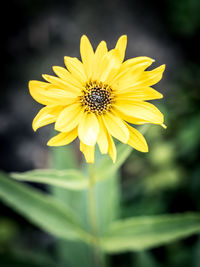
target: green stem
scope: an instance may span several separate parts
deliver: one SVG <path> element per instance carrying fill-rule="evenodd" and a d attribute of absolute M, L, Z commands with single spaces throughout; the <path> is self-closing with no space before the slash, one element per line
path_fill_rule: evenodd
<path fill-rule="evenodd" d="M 91 231 L 94 238 L 95 242 L 93 249 L 94 262 L 95 266 L 96 267 L 101 267 L 105 266 L 104 263 L 103 255 L 101 251 L 99 240 L 98 225 L 97 215 L 96 208 L 95 187 L 95 171 L 94 164 L 89 164 L 89 187 L 88 194 L 89 216 Z"/>

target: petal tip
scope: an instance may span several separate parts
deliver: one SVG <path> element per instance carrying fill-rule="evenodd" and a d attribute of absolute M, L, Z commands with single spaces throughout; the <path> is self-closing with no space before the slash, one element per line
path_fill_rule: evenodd
<path fill-rule="evenodd" d="M 47 143 L 47 146 L 52 146 L 50 147 L 55 146 L 56 146 L 51 138 Z"/>
<path fill-rule="evenodd" d="M 34 123 L 33 121 L 32 127 L 34 132 L 36 132 L 39 127 L 37 127 Z"/>
<path fill-rule="evenodd" d="M 87 163 L 92 163 L 93 165 L 94 162 L 94 158 L 93 160 L 85 158 L 85 159 Z"/>
<path fill-rule="evenodd" d="M 31 79 L 28 83 L 28 84 L 29 89 L 34 81 L 32 80 Z"/>
<path fill-rule="evenodd" d="M 146 153 L 150 152 L 149 151 L 148 145 L 146 144 L 144 148 L 141 152 Z"/>
<path fill-rule="evenodd" d="M 159 97 L 160 99 L 164 97 L 163 94 L 162 95 L 159 91 L 158 94 L 159 92 Z"/>
<path fill-rule="evenodd" d="M 81 37 L 81 39 L 88 39 L 86 35 L 84 33 Z"/>
<path fill-rule="evenodd" d="M 112 158 L 113 164 L 117 163 L 116 162 L 116 157 L 114 158 Z"/>
<path fill-rule="evenodd" d="M 64 56 L 64 62 L 67 62 L 70 57 L 68 56 Z"/>
<path fill-rule="evenodd" d="M 165 129 L 167 129 L 167 127 L 164 123 L 162 124 L 160 125 Z"/>
<path fill-rule="evenodd" d="M 125 34 L 120 37 L 121 38 L 125 40 L 123 41 L 127 40 L 127 35 Z"/>
<path fill-rule="evenodd" d="M 80 43 L 82 43 L 82 44 L 86 42 L 89 42 L 89 39 L 88 38 L 85 34 L 81 36 Z"/>
<path fill-rule="evenodd" d="M 52 66 L 53 71 L 56 72 L 56 70 L 60 67 L 58 66 Z"/>
<path fill-rule="evenodd" d="M 161 65 L 160 68 L 162 69 L 163 73 L 166 68 L 166 64 Z"/>
<path fill-rule="evenodd" d="M 43 79 L 45 80 L 49 77 L 48 76 L 47 74 L 42 74 Z"/>
<path fill-rule="evenodd" d="M 47 143 L 47 146 L 52 146 L 50 139 Z"/>
<path fill-rule="evenodd" d="M 42 83 L 44 84 L 44 82 L 42 82 L 35 80 L 31 80 L 28 82 L 28 86 L 29 90 L 36 89 L 34 88 L 39 87 L 39 84 Z"/>

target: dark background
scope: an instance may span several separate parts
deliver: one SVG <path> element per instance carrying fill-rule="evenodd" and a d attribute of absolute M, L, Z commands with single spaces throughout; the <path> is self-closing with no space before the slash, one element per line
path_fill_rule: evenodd
<path fill-rule="evenodd" d="M 164 130 L 157 126 L 152 126 L 145 136 L 149 144 L 150 152 L 145 154 L 134 152 L 123 167 L 121 183 L 123 216 L 143 214 L 158 214 L 200 210 L 200 168 L 199 164 L 200 130 L 200 112 L 199 108 L 200 92 L 199 36 L 200 30 L 200 0 L 131 1 L 113 0 L 93 1 L 85 1 L 21 0 L 19 1 L 7 1 L 1 8 L 1 48 L 0 135 L 0 169 L 7 172 L 28 170 L 47 167 L 48 157 L 48 148 L 45 143 L 49 140 L 51 126 L 47 126 L 34 133 L 31 126 L 32 120 L 41 107 L 30 96 L 28 90 L 28 81 L 32 79 L 42 80 L 41 74 L 45 73 L 52 74 L 52 65 L 64 66 L 63 60 L 64 56 L 79 56 L 79 42 L 82 34 L 87 34 L 95 48 L 101 40 L 107 41 L 108 47 L 112 48 L 120 35 L 127 34 L 128 38 L 127 58 L 138 56 L 149 56 L 156 60 L 153 67 L 166 63 L 166 69 L 163 80 L 154 87 L 164 94 L 164 99 L 154 102 L 164 112 L 168 129 Z M 54 240 L 29 223 L 7 207 L 0 205 L 0 258 L 5 266 L 45 266 L 46 262 L 53 260 L 53 248 Z M 123 254 L 113 257 L 113 266 L 133 266 L 200 266 L 200 240 L 198 236 L 193 236 L 182 241 L 178 242 L 149 251 L 150 262 L 142 264 L 140 258 L 135 254 Z M 37 254 L 38 250 L 43 251 L 41 259 Z M 33 259 L 33 263 L 27 263 L 27 257 Z"/>

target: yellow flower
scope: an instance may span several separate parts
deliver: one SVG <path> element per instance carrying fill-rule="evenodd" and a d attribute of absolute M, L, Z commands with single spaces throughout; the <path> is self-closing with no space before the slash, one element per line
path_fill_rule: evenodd
<path fill-rule="evenodd" d="M 144 70 L 151 65 L 154 60 L 148 57 L 138 57 L 129 59 L 123 62 L 128 38 L 124 35 L 120 37 L 114 49 L 108 51 L 106 42 L 101 41 L 94 53 L 94 51 L 87 37 L 82 35 L 80 45 L 80 51 L 82 62 L 77 58 L 73 57 L 65 57 L 64 61 L 67 69 L 62 67 L 54 66 L 53 70 L 58 77 L 43 74 L 43 78 L 48 82 L 34 81 L 29 81 L 29 87 L 30 93 L 35 100 L 45 106 L 39 112 L 33 120 L 33 128 L 36 132 L 38 128 L 51 123 L 55 123 L 55 128 L 59 133 L 55 137 L 51 138 L 47 144 L 50 146 L 61 146 L 66 145 L 73 141 L 77 136 L 80 140 L 80 149 L 85 156 L 87 162 L 94 162 L 94 155 L 96 142 L 102 154 L 109 154 L 114 163 L 116 159 L 116 149 L 113 137 L 124 143 L 129 145 L 138 150 L 144 152 L 148 151 L 147 143 L 141 133 L 129 124 L 139 124 L 150 123 L 162 125 L 164 128 L 164 119 L 163 114 L 152 104 L 145 101 L 149 100 L 158 99 L 164 96 L 150 87 L 161 80 L 165 65 L 162 65 L 150 71 Z"/>

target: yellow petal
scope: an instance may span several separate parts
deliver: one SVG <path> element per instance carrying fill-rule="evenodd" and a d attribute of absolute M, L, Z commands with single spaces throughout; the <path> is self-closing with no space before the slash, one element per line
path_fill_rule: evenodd
<path fill-rule="evenodd" d="M 38 102 L 42 104 L 47 105 L 52 104 L 52 101 L 46 98 L 43 94 L 43 92 L 47 90 L 49 86 L 49 84 L 48 83 L 39 81 L 31 80 L 28 85 L 29 87 L 29 91 L 32 97 Z"/>
<path fill-rule="evenodd" d="M 115 48 L 116 49 L 119 51 L 120 55 L 121 62 L 124 60 L 125 54 L 127 43 L 127 37 L 126 35 L 122 35 L 118 40 L 116 45 Z"/>
<path fill-rule="evenodd" d="M 120 68 L 121 64 L 120 54 L 118 50 L 116 49 L 112 49 L 114 50 L 111 50 L 106 54 L 102 60 L 102 62 L 100 68 L 100 74 L 101 72 L 100 78 L 99 76 L 100 81 L 105 82 L 109 84 L 109 83 L 117 74 Z"/>
<path fill-rule="evenodd" d="M 79 123 L 83 115 L 83 110 L 80 104 L 79 103 L 75 103 L 71 105 L 70 105 L 63 110 L 58 117 L 56 122 L 55 125 L 55 129 L 62 132 L 67 132 L 75 128 Z"/>
<path fill-rule="evenodd" d="M 76 88 L 77 87 L 82 89 L 82 86 L 80 82 L 72 76 L 72 74 L 66 69 L 62 67 L 58 66 L 53 66 L 53 70 L 58 77 L 59 77 L 66 82 L 71 84 L 72 85 Z"/>
<path fill-rule="evenodd" d="M 57 77 L 52 76 L 50 75 L 44 74 L 42 75 L 44 79 L 56 87 L 57 87 L 66 91 L 75 95 L 81 94 L 80 93 L 83 87 L 79 86 L 81 87 L 76 87 L 71 84 L 70 83 L 63 80 Z"/>
<path fill-rule="evenodd" d="M 123 63 L 120 69 L 120 71 L 126 70 L 132 68 L 130 69 L 135 69 L 135 67 L 143 67 L 143 69 L 146 68 L 152 64 L 155 60 L 148 57 L 140 56 L 142 57 L 137 57 L 129 59 L 124 62 Z"/>
<path fill-rule="evenodd" d="M 81 37 L 80 48 L 80 52 L 82 60 L 86 74 L 88 79 L 92 78 L 92 74 L 94 58 L 94 52 L 90 42 L 88 38 L 84 35 Z"/>
<path fill-rule="evenodd" d="M 163 75 L 163 73 L 165 69 L 165 65 L 164 64 L 151 71 L 145 71 L 141 76 L 138 81 L 134 86 L 135 88 L 139 86 L 142 87 L 150 86 L 155 84 L 159 82 L 161 79 Z"/>
<path fill-rule="evenodd" d="M 99 125 L 99 132 L 97 140 L 97 143 L 99 147 L 100 151 L 102 154 L 106 154 L 108 151 L 108 144 L 107 131 L 105 127 L 104 123 L 101 117 L 101 116 L 98 117 Z"/>
<path fill-rule="evenodd" d="M 101 41 L 96 49 L 95 54 L 95 58 L 97 61 L 103 58 L 104 55 L 108 52 L 107 45 L 105 41 Z"/>
<path fill-rule="evenodd" d="M 142 71 L 144 71 L 139 68 L 137 69 L 135 69 L 135 71 L 130 70 L 132 69 L 126 70 L 128 69 L 122 70 L 124 71 L 119 70 L 118 75 L 116 75 L 114 79 L 110 81 L 110 87 L 111 85 L 114 90 L 123 91 L 124 93 L 124 88 L 128 87 L 135 82 L 137 82 L 138 76 L 140 76 Z"/>
<path fill-rule="evenodd" d="M 136 73 L 133 72 L 131 75 L 129 72 L 129 76 L 125 79 L 121 79 L 117 84 L 117 89 L 122 91 L 124 92 L 128 92 L 133 90 L 134 89 L 142 88 L 150 86 L 155 84 L 161 80 L 165 67 L 165 65 L 161 65 L 161 66 L 151 71 L 147 71 Z"/>
<path fill-rule="evenodd" d="M 84 69 L 83 65 L 77 58 L 67 57 L 67 56 L 64 58 L 65 64 L 67 68 L 73 76 L 75 78 L 83 85 L 84 85 L 87 80 L 87 79 Z"/>
<path fill-rule="evenodd" d="M 128 145 L 129 145 L 135 149 L 136 149 L 142 152 L 148 152 L 148 146 L 145 139 L 141 133 L 137 130 L 130 126 L 131 125 L 126 124 L 129 130 L 130 136 L 129 135 Z"/>
<path fill-rule="evenodd" d="M 141 75 L 141 71 L 139 70 L 138 70 L 133 73 L 131 72 L 122 73 L 122 75 L 121 76 L 119 71 L 119 74 L 115 77 L 117 78 L 116 80 L 114 79 L 112 83 L 111 81 L 111 85 L 114 91 L 117 92 L 121 92 L 125 93 L 131 91 L 133 86 L 135 90 L 134 84 L 135 85 L 136 84 L 138 80 Z"/>
<path fill-rule="evenodd" d="M 129 131 L 128 129 L 122 120 L 118 117 L 114 115 L 110 112 L 109 112 L 102 116 L 102 117 L 106 126 L 106 127 L 108 131 L 111 135 L 119 140 L 124 143 L 127 143 L 129 138 Z"/>
<path fill-rule="evenodd" d="M 80 150 L 84 155 L 87 163 L 94 163 L 94 162 L 95 146 L 88 146 L 86 145 L 80 141 Z"/>
<path fill-rule="evenodd" d="M 74 129 L 66 133 L 60 133 L 55 136 L 48 141 L 47 145 L 50 146 L 63 146 L 68 144 L 72 142 L 77 136 L 77 128 Z"/>
<path fill-rule="evenodd" d="M 99 125 L 98 120 L 95 114 L 91 112 L 92 113 L 84 113 L 84 115 L 79 124 L 78 129 L 78 135 L 80 140 L 85 144 L 89 146 L 94 146 L 96 143 L 99 131 Z"/>
<path fill-rule="evenodd" d="M 133 124 L 140 125 L 142 125 L 146 123 L 149 123 L 149 121 L 141 119 L 135 118 L 137 117 L 129 116 L 123 113 L 117 109 L 115 109 L 116 116 L 120 117 L 122 120 L 129 122 Z"/>
<path fill-rule="evenodd" d="M 54 89 L 52 85 L 44 82 L 36 81 L 30 81 L 29 84 L 29 90 L 32 97 L 38 102 L 44 105 L 67 105 L 74 102 L 76 98 L 76 96 L 70 92 L 65 91 L 65 90 L 55 88 Z"/>
<path fill-rule="evenodd" d="M 97 80 L 100 76 L 101 75 L 100 70 L 101 72 L 101 66 L 102 60 L 106 54 L 108 52 L 106 43 L 105 41 L 101 41 L 97 48 L 95 52 L 94 59 L 93 72 L 92 76 L 93 80 Z"/>
<path fill-rule="evenodd" d="M 126 116 L 128 122 L 131 122 L 131 118 L 137 118 L 145 121 L 146 122 L 157 124 L 163 124 L 164 118 L 162 113 L 152 104 L 147 102 L 131 100 L 118 100 L 120 101 L 116 101 L 115 106 L 116 109 Z M 130 117 L 130 121 L 129 119 Z"/>
<path fill-rule="evenodd" d="M 32 125 L 34 131 L 41 127 L 49 124 L 55 122 L 58 116 L 63 109 L 63 107 L 57 106 L 45 106 L 47 107 L 43 107 L 38 113 L 34 119 Z"/>
<path fill-rule="evenodd" d="M 109 145 L 108 150 L 108 152 L 110 156 L 113 161 L 114 164 L 116 162 L 117 152 L 115 144 L 112 137 L 111 138 L 110 134 L 107 135 Z"/>
<path fill-rule="evenodd" d="M 122 86 L 123 83 L 128 83 L 128 86 L 131 82 L 131 84 L 135 81 L 136 81 L 138 76 L 148 67 L 151 65 L 154 60 L 147 57 L 136 57 L 138 58 L 133 58 L 126 61 L 121 65 L 119 72 L 119 74 L 112 80 L 110 85 L 114 87 L 112 88 L 118 89 L 124 88 L 124 85 Z"/>
<path fill-rule="evenodd" d="M 123 93 L 123 91 L 117 92 L 116 95 L 116 99 L 121 100 L 148 100 L 159 99 L 163 97 L 163 95 L 157 91 L 150 87 L 144 87 L 146 88 L 134 89 L 126 93 Z"/>

